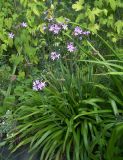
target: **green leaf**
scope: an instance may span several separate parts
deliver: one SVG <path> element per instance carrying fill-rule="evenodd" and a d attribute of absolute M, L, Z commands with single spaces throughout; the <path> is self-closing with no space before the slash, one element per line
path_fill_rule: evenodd
<path fill-rule="evenodd" d="M 55 19 L 57 20 L 55 21 L 64 23 L 65 22 L 65 18 L 62 16 L 59 17 Z"/>
<path fill-rule="evenodd" d="M 84 2 L 84 0 L 81 0 L 77 1 L 74 5 L 73 3 L 72 7 L 75 11 L 79 11 L 83 9 L 83 6 L 82 6 Z"/>
<path fill-rule="evenodd" d="M 108 10 L 107 9 L 103 9 L 103 11 L 105 15 L 106 16 L 107 16 Z"/>
<path fill-rule="evenodd" d="M 24 80 L 25 76 L 25 72 L 21 71 L 19 71 L 18 75 L 17 79 L 18 77 L 18 80 Z"/>
<path fill-rule="evenodd" d="M 113 29 L 114 25 L 114 18 L 113 14 L 112 14 L 108 16 L 107 21 L 107 26 L 110 27 L 110 25 Z"/>
<path fill-rule="evenodd" d="M 25 7 L 26 7 L 28 0 L 20 0 L 20 3 Z"/>
<path fill-rule="evenodd" d="M 40 12 L 38 10 L 36 6 L 34 6 L 33 8 L 32 6 L 32 11 L 33 11 L 35 15 L 40 16 Z"/>
<path fill-rule="evenodd" d="M 18 144 L 11 152 L 15 152 L 16 150 L 22 146 L 23 146 L 29 143 L 30 142 L 31 142 L 32 137 L 29 137 L 25 139 Z"/>
<path fill-rule="evenodd" d="M 23 95 L 24 91 L 24 88 L 20 86 L 17 86 L 14 90 L 15 95 L 19 96 Z"/>
<path fill-rule="evenodd" d="M 51 159 L 52 156 L 50 156 L 54 153 L 57 146 L 57 141 L 54 140 L 49 150 L 46 155 L 45 160 L 47 160 Z"/>
<path fill-rule="evenodd" d="M 117 5 L 117 1 L 115 0 L 109 0 L 110 5 L 113 11 L 114 10 L 115 12 Z"/>
<path fill-rule="evenodd" d="M 93 8 L 92 13 L 95 15 L 99 16 L 99 12 L 100 13 L 103 11 L 101 9 L 97 8 Z"/>
<path fill-rule="evenodd" d="M 95 22 L 95 14 L 91 13 L 89 13 L 88 18 L 89 16 L 89 20 L 93 23 Z"/>
<path fill-rule="evenodd" d="M 72 139 L 70 140 L 69 141 L 66 145 L 66 152 L 67 160 L 71 160 L 70 155 L 71 150 L 69 149 L 71 149 Z"/>
<path fill-rule="evenodd" d="M 120 34 L 122 32 L 123 28 L 123 21 L 122 20 L 118 20 L 115 24 L 115 28 L 116 28 L 118 34 Z"/>
<path fill-rule="evenodd" d="M 7 96 L 4 100 L 4 106 L 9 106 L 9 107 L 14 105 L 15 101 L 15 96 L 11 95 L 9 96 Z"/>
<path fill-rule="evenodd" d="M 98 29 L 99 31 L 100 26 L 97 24 L 90 24 L 88 27 L 90 31 L 95 32 L 93 33 L 97 33 Z"/>
<path fill-rule="evenodd" d="M 89 18 L 89 19 L 93 24 L 95 21 L 95 16 L 99 16 L 99 14 L 103 11 L 98 8 L 93 8 L 93 10 L 88 9 L 87 14 Z"/>
<path fill-rule="evenodd" d="M 94 5 L 100 8 L 102 8 L 103 4 L 103 0 L 95 0 L 94 3 Z"/>
<path fill-rule="evenodd" d="M 13 39 L 10 39 L 9 37 L 7 44 L 8 42 L 8 44 L 12 49 L 13 43 Z"/>
<path fill-rule="evenodd" d="M 2 44 L 0 47 L 1 47 L 1 50 L 3 50 L 7 51 L 7 45 L 6 44 Z"/>
<path fill-rule="evenodd" d="M 48 131 L 42 135 L 42 137 L 35 143 L 31 149 L 32 150 L 36 149 L 39 145 L 40 147 L 40 144 L 53 132 L 50 130 Z"/>
<path fill-rule="evenodd" d="M 11 59 L 10 57 L 10 62 L 16 65 L 18 65 L 18 64 L 23 62 L 24 58 L 23 59 L 23 55 L 19 55 L 19 56 L 12 54 Z"/>
<path fill-rule="evenodd" d="M 119 114 L 117 106 L 114 100 L 111 99 L 111 101 L 110 99 L 111 103 L 115 116 L 118 116 Z"/>
<path fill-rule="evenodd" d="M 5 21 L 5 23 L 9 30 L 11 28 L 13 21 L 12 23 L 12 18 L 6 18 Z"/>
<path fill-rule="evenodd" d="M 88 125 L 86 120 L 85 120 L 81 128 L 81 133 L 83 137 L 84 144 L 87 151 L 89 151 L 89 147 L 88 138 Z"/>

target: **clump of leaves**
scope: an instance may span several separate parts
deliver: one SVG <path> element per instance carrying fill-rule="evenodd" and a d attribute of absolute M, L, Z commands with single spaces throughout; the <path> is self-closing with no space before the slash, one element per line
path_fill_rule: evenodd
<path fill-rule="evenodd" d="M 110 90 L 106 89 L 106 87 L 99 83 L 94 74 L 88 70 L 88 65 L 87 70 L 80 65 L 76 64 L 74 71 L 68 68 L 70 66 L 65 66 L 60 63 L 57 71 L 58 72 L 49 70 L 46 75 L 45 78 L 47 85 L 43 91 L 39 92 L 35 92 L 25 93 L 26 97 L 21 106 L 16 110 L 15 114 L 20 125 L 16 129 L 16 131 L 13 130 L 13 136 L 9 136 L 10 139 L 19 135 L 20 135 L 21 142 L 16 146 L 12 146 L 14 147 L 13 152 L 19 147 L 23 145 L 30 144 L 30 152 L 35 154 L 37 150 L 40 154 L 40 160 L 57 159 L 61 159 L 65 156 L 67 160 L 94 159 L 105 158 L 105 153 L 108 141 L 110 137 L 112 128 L 117 122 L 116 118 L 115 113 L 112 109 L 110 101 Z M 101 92 L 108 96 L 102 96 Z"/>

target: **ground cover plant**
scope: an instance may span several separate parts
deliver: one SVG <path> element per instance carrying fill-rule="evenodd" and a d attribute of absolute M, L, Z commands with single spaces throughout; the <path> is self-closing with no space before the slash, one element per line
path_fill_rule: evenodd
<path fill-rule="evenodd" d="M 0 83 L 0 135 L 1 141 L 0 146 L 8 144 L 12 153 L 22 146 L 29 146 L 30 159 L 33 159 L 35 155 L 39 155 L 39 160 L 112 160 L 118 160 L 123 159 L 123 144 L 121 140 L 123 133 L 123 59 L 122 47 L 123 27 L 122 13 L 123 3 L 119 0 L 100 0 L 88 1 L 80 0 L 76 1 L 68 0 L 55 1 L 47 0 L 42 1 L 34 0 L 22 0 L 14 1 L 8 0 L 5 2 L 1 0 L 0 7 L 0 18 L 1 22 L 0 27 L 0 77 L 1 75 Z"/>

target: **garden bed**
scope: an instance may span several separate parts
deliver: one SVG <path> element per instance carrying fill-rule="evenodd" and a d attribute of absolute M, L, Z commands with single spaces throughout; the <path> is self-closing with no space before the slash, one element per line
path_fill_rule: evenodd
<path fill-rule="evenodd" d="M 123 42 L 123 4 L 122 0 L 94 0 L 92 1 L 78 0 L 8 0 L 0 0 L 0 101 L 0 137 L 6 143 L 0 143 L 0 150 L 1 154 L 0 160 L 29 160 L 32 154 L 34 160 L 123 160 L 123 142 L 121 141 L 123 134 Z M 9 152 L 8 148 L 11 148 Z"/>

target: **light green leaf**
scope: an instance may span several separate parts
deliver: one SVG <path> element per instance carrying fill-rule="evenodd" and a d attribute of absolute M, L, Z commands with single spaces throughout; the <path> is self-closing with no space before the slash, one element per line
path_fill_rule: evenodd
<path fill-rule="evenodd" d="M 35 15 L 40 16 L 40 14 L 36 6 L 33 6 L 32 8 L 32 12 L 33 11 Z"/>
<path fill-rule="evenodd" d="M 97 33 L 97 29 L 98 31 L 100 27 L 98 24 L 90 24 L 89 26 L 89 30 L 90 30 L 95 33 Z"/>
<path fill-rule="evenodd" d="M 23 59 L 23 55 L 19 55 L 19 56 L 12 54 L 11 59 L 10 57 L 10 62 L 17 65 L 22 62 L 23 62 L 24 58 Z"/>
<path fill-rule="evenodd" d="M 100 13 L 103 11 L 98 8 L 94 8 L 92 11 L 93 14 L 99 16 L 99 12 Z"/>
<path fill-rule="evenodd" d="M 55 21 L 64 23 L 65 22 L 65 18 L 62 16 L 59 17 L 55 19 L 57 20 Z"/>
<path fill-rule="evenodd" d="M 74 5 L 73 3 L 72 7 L 75 11 L 79 11 L 83 9 L 83 6 L 82 6 L 84 2 L 84 0 L 81 0 L 77 1 Z"/>
<path fill-rule="evenodd" d="M 6 18 L 5 21 L 5 23 L 9 30 L 11 28 L 12 24 L 12 18 Z"/>
<path fill-rule="evenodd" d="M 90 21 L 93 23 L 95 22 L 95 15 L 92 13 L 91 12 L 88 16 Z"/>
<path fill-rule="evenodd" d="M 110 99 L 111 103 L 115 116 L 119 115 L 118 109 L 115 101 L 111 99 L 111 101 Z"/>
<path fill-rule="evenodd" d="M 109 10 L 105 9 L 103 11 L 106 16 L 107 16 L 108 11 Z"/>
<path fill-rule="evenodd" d="M 103 11 L 98 8 L 93 8 L 93 10 L 88 9 L 88 15 L 89 19 L 93 24 L 95 21 L 95 16 L 99 16 L 99 14 Z"/>
<path fill-rule="evenodd" d="M 18 76 L 18 80 L 23 80 L 25 77 L 25 72 L 21 71 L 19 71 Z"/>
<path fill-rule="evenodd" d="M 115 28 L 116 28 L 118 34 L 120 34 L 122 32 L 123 26 L 123 21 L 122 20 L 118 20 L 115 24 Z"/>
<path fill-rule="evenodd" d="M 117 1 L 115 0 L 109 0 L 110 5 L 113 11 L 114 10 L 115 12 L 117 5 Z"/>

